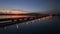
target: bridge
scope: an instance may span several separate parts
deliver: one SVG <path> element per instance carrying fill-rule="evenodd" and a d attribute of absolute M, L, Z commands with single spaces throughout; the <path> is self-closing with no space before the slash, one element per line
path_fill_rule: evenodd
<path fill-rule="evenodd" d="M 36 15 L 32 16 L 34 15 L 28 15 L 30 16 L 26 15 L 23 16 L 17 15 L 12 16 L 14 15 L 6 15 L 4 16 L 0 16 L 0 27 L 3 27 L 14 24 L 21 23 L 33 20 L 45 17 L 49 16 L 51 15 L 40 15 L 34 16 Z"/>

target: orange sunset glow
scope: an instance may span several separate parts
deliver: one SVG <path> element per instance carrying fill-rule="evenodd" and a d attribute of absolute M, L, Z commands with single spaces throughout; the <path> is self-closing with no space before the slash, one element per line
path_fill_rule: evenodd
<path fill-rule="evenodd" d="M 28 14 L 29 12 L 21 10 L 14 10 L 16 9 L 12 10 L 8 10 L 4 9 L 2 10 L 0 10 L 0 13 L 9 14 Z"/>

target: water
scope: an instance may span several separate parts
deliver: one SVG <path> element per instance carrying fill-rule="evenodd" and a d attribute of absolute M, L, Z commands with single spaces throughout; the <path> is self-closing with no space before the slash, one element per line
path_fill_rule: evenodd
<path fill-rule="evenodd" d="M 15 15 L 2 15 L 1 17 L 0 15 L 0 19 L 12 18 L 19 18 L 30 17 L 35 17 L 33 16 L 23 15 L 19 16 L 21 15 L 18 16 L 18 15 L 13 16 Z"/>
<path fill-rule="evenodd" d="M 56 16 L 50 19 L 42 20 L 37 19 L 35 20 L 22 23 L 11 25 L 6 27 L 2 29 L 0 29 L 0 33 L 2 33 L 13 32 L 17 33 L 24 32 L 56 32 L 60 31 L 60 16 Z"/>

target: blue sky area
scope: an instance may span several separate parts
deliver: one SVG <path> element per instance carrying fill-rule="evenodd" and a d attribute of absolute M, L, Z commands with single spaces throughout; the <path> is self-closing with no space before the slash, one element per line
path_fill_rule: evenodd
<path fill-rule="evenodd" d="M 60 1 L 58 0 L 0 0 L 0 9 L 5 9 L 3 8 L 10 9 L 16 9 L 25 10 L 31 12 L 36 12 L 39 11 L 37 12 L 41 11 L 40 12 L 44 11 L 48 11 L 56 9 L 59 9 L 60 5 Z"/>

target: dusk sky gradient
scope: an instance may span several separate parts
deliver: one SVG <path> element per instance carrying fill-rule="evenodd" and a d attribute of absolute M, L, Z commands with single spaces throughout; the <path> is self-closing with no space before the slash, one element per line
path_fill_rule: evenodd
<path fill-rule="evenodd" d="M 0 0 L 0 9 L 16 9 L 23 10 L 31 12 L 38 12 L 36 11 L 40 12 L 44 11 L 48 11 L 56 9 L 59 9 L 60 7 L 60 6 L 59 2 L 60 4 L 59 0 Z"/>

